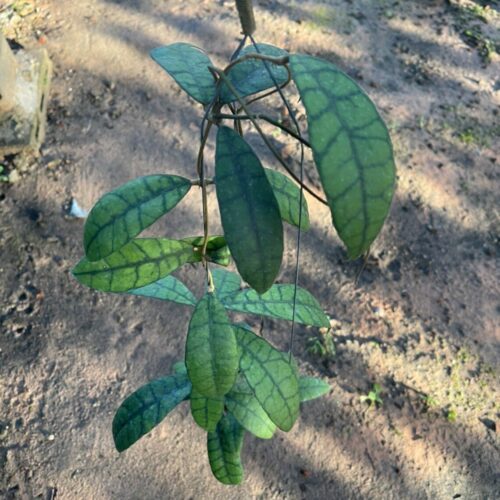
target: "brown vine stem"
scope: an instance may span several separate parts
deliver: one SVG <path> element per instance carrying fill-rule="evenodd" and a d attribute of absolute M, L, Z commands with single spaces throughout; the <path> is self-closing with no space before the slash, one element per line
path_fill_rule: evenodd
<path fill-rule="evenodd" d="M 251 35 L 255 32 L 256 26 L 253 8 L 252 0 L 236 0 L 236 4 L 238 11 L 242 28 L 243 34 L 246 35 Z"/>
<path fill-rule="evenodd" d="M 299 185 L 303 185 L 298 176 L 290 168 L 273 145 L 268 139 L 262 130 L 258 122 L 254 119 L 242 97 L 241 97 L 236 89 L 223 70 L 215 67 L 210 67 L 211 70 L 216 73 L 219 77 L 227 86 L 240 103 L 240 105 L 247 115 L 266 145 L 273 155 L 289 174 Z M 328 206 L 328 203 L 322 198 L 309 188 L 304 185 L 304 189 L 315 198 L 322 203 Z"/>

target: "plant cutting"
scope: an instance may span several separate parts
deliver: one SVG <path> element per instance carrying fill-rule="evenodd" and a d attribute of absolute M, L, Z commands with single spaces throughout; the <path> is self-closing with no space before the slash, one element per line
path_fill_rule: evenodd
<path fill-rule="evenodd" d="M 255 25 L 251 0 L 236 1 L 244 34 L 225 67 L 216 67 L 202 49 L 183 42 L 153 49 L 151 56 L 202 109 L 200 115 L 200 146 L 192 177 L 157 173 L 134 179 L 104 195 L 90 211 L 84 227 L 84 256 L 72 273 L 81 284 L 105 292 L 124 293 L 174 302 L 193 309 L 187 330 L 184 360 L 174 364 L 170 375 L 151 381 L 130 395 L 119 407 L 111 425 L 117 451 L 123 452 L 160 423 L 178 404 L 187 401 L 194 421 L 207 432 L 208 461 L 215 477 L 224 484 L 238 484 L 243 480 L 241 449 L 246 432 L 267 440 L 278 430 L 290 431 L 299 416 L 300 403 L 326 394 L 331 388 L 321 379 L 301 375 L 291 353 L 295 323 L 328 329 L 329 319 L 311 293 L 298 285 L 300 236 L 310 225 L 305 191 L 330 208 L 334 226 L 352 260 L 365 255 L 381 229 L 390 207 L 394 189 L 395 169 L 390 138 L 383 120 L 363 89 L 330 62 L 305 54 L 292 54 L 273 46 L 257 42 L 253 36 Z M 140 233 L 174 208 L 193 187 L 199 189 L 203 214 L 203 236 L 189 235 L 182 239 L 140 238 Z M 291 322 L 290 351 L 282 352 L 248 326 L 231 320 L 231 311 L 270 317 Z M 297 227 L 297 261 L 294 284 L 275 283 L 281 270 L 284 247 L 283 222 Z M 271 123 L 300 143 L 299 174 L 279 153 L 263 130 L 262 123 Z M 284 171 L 266 168 L 245 138 L 245 122 L 253 126 Z M 254 103 L 276 93 L 290 114 L 290 126 L 269 115 L 254 112 Z M 205 271 L 198 298 L 172 272 L 187 264 L 201 266 Z M 304 150 L 310 147 L 325 195 L 319 194 L 304 183 Z M 307 115 L 307 133 L 301 130 L 286 91 L 294 83 Z M 208 196 L 217 198 L 223 234 L 210 234 Z M 213 168 L 205 162 L 204 148 L 215 135 L 215 160 Z M 237 272 L 224 269 L 233 262 Z"/>

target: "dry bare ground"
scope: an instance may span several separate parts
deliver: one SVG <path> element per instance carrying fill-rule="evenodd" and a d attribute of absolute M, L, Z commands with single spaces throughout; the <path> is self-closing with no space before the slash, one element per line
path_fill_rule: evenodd
<path fill-rule="evenodd" d="M 498 378 L 500 309 L 499 276 L 498 150 L 500 89 L 498 66 L 498 2 L 460 1 L 255 1 L 259 39 L 295 51 L 315 54 L 336 63 L 367 89 L 390 126 L 398 160 L 398 188 L 392 211 L 357 286 L 354 279 L 361 263 L 348 262 L 323 207 L 309 199 L 313 228 L 303 237 L 301 284 L 317 296 L 332 320 L 336 353 L 324 358 L 310 351 L 309 337 L 324 341 L 316 331 L 298 327 L 294 351 L 303 372 L 326 378 L 333 388 L 329 396 L 308 404 L 293 431 L 266 442 L 247 437 L 245 453 L 246 479 L 242 487 L 226 488 L 212 478 L 206 457 L 204 432 L 191 421 L 187 405 L 175 411 L 154 432 L 120 456 L 114 449 L 111 434 L 112 414 L 126 395 L 146 381 L 169 372 L 171 364 L 182 357 L 189 311 L 179 306 L 126 296 L 98 294 L 77 284 L 68 273 L 82 254 L 82 220 L 67 217 L 67 204 L 73 197 L 86 210 L 106 191 L 138 175 L 167 171 L 187 175 L 193 171 L 201 109 L 187 101 L 171 80 L 147 57 L 150 48 L 182 40 L 202 46 L 222 64 L 238 41 L 239 27 L 233 1 L 87 0 L 1 1 L 0 24 L 9 40 L 31 48 L 43 44 L 56 66 L 49 111 L 48 137 L 39 158 L 9 157 L 0 162 L 17 182 L 0 185 L 0 493 L 4 498 L 119 499 L 202 498 L 495 499 L 500 491 Z M 174 237 L 202 233 L 200 193 L 193 189 L 188 198 L 149 232 Z M 290 325 L 266 320 L 265 336 L 286 350 Z M 294 233 L 290 231 L 281 281 L 291 280 L 294 260 Z M 384 404 L 375 409 L 360 400 L 378 382 Z M 178 273 L 193 290 L 201 290 L 202 274 L 188 268 Z M 273 138 L 286 156 L 294 152 L 283 136 L 270 128 Z M 308 162 L 308 181 L 318 183 Z M 256 135 L 251 136 L 253 146 L 263 148 Z"/>

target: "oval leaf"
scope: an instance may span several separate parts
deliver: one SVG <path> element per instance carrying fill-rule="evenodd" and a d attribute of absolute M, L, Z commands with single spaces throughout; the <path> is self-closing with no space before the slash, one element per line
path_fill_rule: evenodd
<path fill-rule="evenodd" d="M 191 184 L 189 180 L 179 176 L 171 175 L 153 175 L 137 178 L 104 195 L 91 210 L 85 224 L 84 233 L 84 245 L 86 257 L 90 261 L 96 261 L 104 258 L 117 251 L 160 217 L 175 207 L 191 188 Z"/>
<path fill-rule="evenodd" d="M 331 389 L 330 385 L 322 380 L 314 377 L 302 376 L 299 380 L 299 388 L 300 398 L 301 402 L 312 400 L 320 397 L 328 393 Z"/>
<path fill-rule="evenodd" d="M 224 308 L 217 298 L 211 293 L 207 293 L 197 304 L 190 321 L 186 345 L 185 359 L 189 377 L 195 390 L 205 397 L 215 398 L 226 394 L 234 384 L 238 368 L 238 350 L 235 336 Z"/>
<path fill-rule="evenodd" d="M 172 276 L 167 276 L 155 282 L 140 288 L 130 290 L 126 293 L 147 297 L 174 302 L 180 304 L 194 306 L 196 303 L 196 298 L 188 288 L 178 279 Z"/>
<path fill-rule="evenodd" d="M 283 251 L 283 229 L 278 204 L 261 163 L 250 147 L 238 134 L 228 127 L 220 127 L 217 136 L 216 165 L 216 190 L 225 237 L 239 272 L 244 280 L 259 293 L 263 293 L 271 287 L 280 269 Z"/>
<path fill-rule="evenodd" d="M 230 392 L 226 396 L 225 402 L 227 409 L 234 417 L 245 429 L 261 439 L 270 439 L 274 434 L 276 430 L 276 426 L 270 419 L 255 396 L 246 379 L 243 378 L 238 381 Z"/>
<path fill-rule="evenodd" d="M 265 168 L 266 177 L 270 183 L 278 203 L 281 218 L 288 223 L 299 227 L 300 220 L 300 228 L 305 231 L 309 229 L 310 225 L 309 220 L 308 206 L 304 195 L 302 195 L 302 204 L 300 189 L 289 177 L 274 170 Z"/>
<path fill-rule="evenodd" d="M 243 442 L 244 430 L 232 416 L 229 414 L 224 416 L 219 423 L 215 432 L 209 432 L 207 438 L 207 447 L 210 466 L 213 474 L 222 483 L 228 485 L 236 485 L 241 483 L 243 479 L 243 469 L 240 455 Z"/>
<path fill-rule="evenodd" d="M 289 431 L 298 417 L 300 401 L 298 379 L 295 368 L 288 361 L 288 356 L 272 347 L 267 341 L 244 328 L 233 326 L 237 340 L 242 352 L 240 360 L 240 369 L 259 402 L 273 422 L 282 430 Z"/>
<path fill-rule="evenodd" d="M 222 301 L 225 308 L 237 311 L 273 317 L 293 321 L 293 306 L 295 286 L 291 284 L 279 284 L 273 286 L 264 294 L 260 295 L 252 289 L 247 289 L 223 297 Z M 330 323 L 328 318 L 321 308 L 316 299 L 305 289 L 298 287 L 296 297 L 295 321 L 302 324 L 321 327 L 329 327 Z"/>
<path fill-rule="evenodd" d="M 205 105 L 210 103 L 215 96 L 215 81 L 208 68 L 212 64 L 206 53 L 201 49 L 193 45 L 186 43 L 175 43 L 170 45 L 156 48 L 151 51 L 150 55 L 164 70 L 172 76 L 179 86 L 195 100 Z"/>
<path fill-rule="evenodd" d="M 224 407 L 224 400 L 222 397 L 216 398 L 207 398 L 205 397 L 195 390 L 193 390 L 190 397 L 191 411 L 193 418 L 197 424 L 205 430 L 211 432 L 215 431 L 218 423 L 223 415 Z"/>
<path fill-rule="evenodd" d="M 245 97 L 276 86 L 273 80 L 269 73 L 269 69 L 277 84 L 281 85 L 287 82 L 288 78 L 288 72 L 284 66 L 277 65 L 270 62 L 265 63 L 261 60 L 257 59 L 248 59 L 232 67 L 228 73 L 228 77 L 241 97 Z M 281 57 L 289 54 L 284 50 L 268 44 L 258 44 L 258 52 L 264 55 L 275 57 Z M 221 84 L 220 96 L 222 103 L 228 103 L 238 100 L 225 84 Z M 256 49 L 253 45 L 249 45 L 240 52 L 239 58 L 243 57 L 248 54 L 253 54 L 258 53 Z"/>
<path fill-rule="evenodd" d="M 290 67 L 308 116 L 309 139 L 312 147 L 314 158 L 332 214 L 334 226 L 347 248 L 350 258 L 356 258 L 366 252 L 380 231 L 389 210 L 394 192 L 395 176 L 395 166 L 391 142 L 387 129 L 372 101 L 354 81 L 329 62 L 306 55 L 292 55 L 290 59 Z"/>
<path fill-rule="evenodd" d="M 215 292 L 218 298 L 222 300 L 227 296 L 239 291 L 241 287 L 241 279 L 239 275 L 235 273 L 226 270 L 220 269 L 214 269 L 212 272 L 213 279 L 215 288 Z"/>
<path fill-rule="evenodd" d="M 84 257 L 73 269 L 72 273 L 79 282 L 97 290 L 109 292 L 124 292 L 141 287 L 157 281 L 169 274 L 177 268 L 193 259 L 193 250 L 191 245 L 174 240 L 146 238 L 133 240 L 118 251 L 101 260 L 93 262 Z"/>
<path fill-rule="evenodd" d="M 179 372 L 175 375 L 155 380 L 145 385 L 133 393 L 121 404 L 114 417 L 112 425 L 112 431 L 116 449 L 120 452 L 125 450 L 150 431 L 164 419 L 169 412 L 189 395 L 191 390 L 191 384 L 185 374 Z"/>

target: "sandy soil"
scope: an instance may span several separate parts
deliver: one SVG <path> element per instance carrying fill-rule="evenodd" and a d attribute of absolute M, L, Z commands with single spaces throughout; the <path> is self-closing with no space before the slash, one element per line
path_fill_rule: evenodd
<path fill-rule="evenodd" d="M 354 279 L 361 263 L 348 261 L 323 207 L 309 199 L 313 227 L 303 238 L 301 285 L 314 292 L 331 318 L 336 352 L 327 358 L 309 352 L 310 337 L 323 338 L 315 331 L 299 327 L 294 351 L 303 372 L 324 377 L 333 387 L 330 395 L 307 405 L 293 431 L 266 442 L 247 437 L 245 449 L 246 479 L 242 486 L 227 489 L 210 476 L 203 432 L 194 425 L 184 404 L 147 437 L 120 456 L 112 447 L 111 419 L 121 399 L 148 380 L 169 372 L 171 364 L 182 356 L 189 311 L 179 306 L 130 297 L 95 293 L 76 284 L 68 272 L 82 254 L 82 220 L 66 216 L 71 198 L 88 210 L 102 193 L 136 176 L 166 171 L 181 174 L 193 171 L 201 109 L 188 102 L 172 82 L 147 56 L 151 47 L 183 40 L 205 47 L 219 63 L 226 59 L 238 41 L 239 29 L 233 1 L 87 0 L 45 0 L 18 2 L 0 1 L 0 23 L 8 39 L 30 48 L 42 45 L 49 50 L 55 69 L 49 112 L 48 136 L 39 158 L 10 157 L 1 162 L 17 182 L 0 184 L 0 496 L 9 499 L 312 498 L 365 499 L 495 499 L 500 489 L 498 378 L 499 345 L 499 190 L 498 151 L 500 88 L 497 53 L 489 64 L 481 58 L 485 45 L 466 36 L 471 25 L 478 25 L 486 40 L 499 35 L 498 3 L 485 11 L 472 1 L 256 1 L 258 39 L 295 51 L 309 52 L 335 62 L 368 90 L 390 126 L 398 160 L 398 190 L 390 216 L 357 286 Z M 202 233 L 200 193 L 194 190 L 184 202 L 149 232 L 174 237 Z M 266 337 L 285 349 L 290 325 L 265 321 Z M 381 385 L 383 404 L 375 409 L 360 400 L 377 383 Z M 281 280 L 290 280 L 293 270 L 293 231 L 289 231 L 289 242 Z M 201 273 L 188 269 L 178 273 L 193 290 L 201 289 Z M 292 152 L 283 135 L 271 131 L 278 146 Z M 309 181 L 317 182 L 309 162 Z"/>

